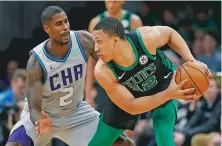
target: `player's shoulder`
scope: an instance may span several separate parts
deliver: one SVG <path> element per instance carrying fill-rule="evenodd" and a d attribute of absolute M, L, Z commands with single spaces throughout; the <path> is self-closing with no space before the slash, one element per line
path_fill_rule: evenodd
<path fill-rule="evenodd" d="M 79 30 L 75 31 L 78 35 L 80 39 L 88 39 L 93 40 L 92 34 L 85 30 Z"/>
<path fill-rule="evenodd" d="M 100 59 L 97 62 L 96 67 L 95 65 L 94 73 L 95 77 L 98 82 L 103 84 L 103 83 L 107 84 L 105 83 L 110 83 L 116 81 L 116 79 L 112 72 L 106 63 L 104 62 Z"/>
<path fill-rule="evenodd" d="M 128 14 L 129 16 L 130 22 L 131 30 L 135 30 L 133 29 L 143 26 L 143 23 L 140 17 L 136 14 L 127 10 L 124 10 L 127 16 Z"/>
<path fill-rule="evenodd" d="M 135 13 L 131 13 L 131 21 L 141 21 L 141 18 L 136 14 Z"/>
<path fill-rule="evenodd" d="M 107 70 L 108 68 L 105 62 L 103 62 L 100 58 L 97 62 L 97 63 L 95 67 L 94 72 L 95 76 L 98 76 L 99 78 L 100 74 L 105 75 L 107 75 Z"/>
<path fill-rule="evenodd" d="M 90 20 L 90 23 L 98 23 L 100 20 L 100 16 L 98 15 L 94 17 Z"/>
<path fill-rule="evenodd" d="M 142 40 L 148 40 L 153 41 L 158 40 L 161 34 L 160 33 L 155 27 L 151 26 L 142 26 L 144 27 L 140 27 L 135 31 L 137 31 L 139 35 L 142 35 L 140 36 L 144 39 Z"/>
<path fill-rule="evenodd" d="M 94 50 L 95 43 L 93 38 L 92 34 L 85 30 L 79 30 L 75 32 L 77 33 L 77 34 L 81 44 L 84 50 L 87 57 L 88 58 L 90 53 Z"/>
<path fill-rule="evenodd" d="M 100 21 L 100 18 L 98 14 L 97 16 L 91 19 L 89 24 L 89 28 L 88 28 L 90 32 L 92 32 L 97 23 Z"/>
<path fill-rule="evenodd" d="M 44 50 L 42 49 L 46 46 L 45 45 L 47 41 L 48 43 L 49 39 L 46 40 L 37 45 L 33 48 L 32 49 L 30 52 L 33 52 L 34 50 L 34 53 L 38 53 L 37 54 L 42 51 Z"/>
<path fill-rule="evenodd" d="M 44 73 L 43 64 L 41 64 L 41 61 L 37 59 L 36 55 L 32 53 L 32 55 L 31 53 L 27 63 L 26 70 L 26 74 L 27 78 L 34 80 L 37 79 L 41 79 L 43 77 Z"/>

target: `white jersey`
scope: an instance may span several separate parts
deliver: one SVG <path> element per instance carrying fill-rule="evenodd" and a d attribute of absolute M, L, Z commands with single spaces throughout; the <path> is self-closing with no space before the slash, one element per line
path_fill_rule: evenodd
<path fill-rule="evenodd" d="M 46 45 L 49 40 L 44 41 L 44 42 L 37 46 L 31 51 L 42 67 L 44 73 L 43 88 L 43 92 L 42 109 L 46 112 L 52 117 L 58 117 L 64 116 L 71 113 L 83 99 L 84 95 L 84 88 L 87 65 L 86 61 L 87 59 L 85 55 L 76 31 L 70 31 L 70 40 L 71 42 L 69 47 L 68 52 L 65 57 L 60 59 L 52 57 L 47 53 L 46 49 Z"/>

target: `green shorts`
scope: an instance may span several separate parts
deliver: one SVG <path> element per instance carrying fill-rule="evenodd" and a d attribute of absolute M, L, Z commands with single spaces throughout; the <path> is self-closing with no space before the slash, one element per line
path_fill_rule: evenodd
<path fill-rule="evenodd" d="M 156 141 L 158 145 L 159 146 L 175 146 L 173 138 L 173 131 L 177 116 L 177 105 L 178 101 L 177 100 L 173 100 L 168 102 L 162 106 L 155 108 L 157 109 L 152 110 L 152 114 L 154 130 Z M 103 114 L 102 112 L 97 130 L 94 136 L 91 141 L 90 140 L 89 146 L 111 146 L 119 136 L 123 133 L 125 129 L 120 129 L 114 128 L 110 126 L 103 121 Z"/>

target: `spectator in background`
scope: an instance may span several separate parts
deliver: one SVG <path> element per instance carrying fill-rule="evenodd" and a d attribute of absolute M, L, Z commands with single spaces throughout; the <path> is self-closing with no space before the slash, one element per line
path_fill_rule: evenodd
<path fill-rule="evenodd" d="M 220 143 L 221 143 L 220 138 L 220 134 L 215 132 L 213 132 L 209 134 L 203 133 L 197 134 L 192 138 L 192 142 L 191 146 L 221 146 Z"/>
<path fill-rule="evenodd" d="M 5 145 L 7 141 L 9 133 L 14 124 L 15 123 L 19 120 L 20 114 L 23 108 L 24 104 L 25 84 L 25 70 L 21 69 L 18 69 L 14 71 L 10 71 L 14 69 L 10 68 L 9 71 L 10 69 L 9 73 L 14 72 L 11 78 L 10 84 L 11 88 L 4 91 L 0 92 L 0 145 Z M 1 136 L 4 139 L 2 140 L 1 141 Z"/>
<path fill-rule="evenodd" d="M 189 101 L 179 100 L 178 105 L 177 120 L 175 126 L 175 131 L 179 131 L 183 130 L 184 126 L 188 123 L 195 112 L 196 108 L 197 108 L 198 104 L 196 100 L 192 101 Z M 175 136 L 177 136 L 176 134 Z"/>
<path fill-rule="evenodd" d="M 181 4 L 181 8 L 179 9 L 178 10 L 177 18 L 178 24 L 178 31 L 183 38 L 185 40 L 189 47 L 192 46 L 193 35 L 192 28 L 192 11 L 190 7 L 188 6 L 184 6 L 186 5 Z"/>
<path fill-rule="evenodd" d="M 191 48 L 193 48 L 191 50 L 193 54 L 195 57 L 196 59 L 196 57 L 201 55 L 203 52 L 203 50 L 201 46 L 201 39 L 195 39 Z"/>
<path fill-rule="evenodd" d="M 198 6 L 195 8 L 194 9 L 196 16 L 192 25 L 192 29 L 194 32 L 195 38 L 200 38 L 203 34 L 205 32 L 211 32 L 218 33 L 219 31 L 219 30 L 215 22 L 209 18 L 208 13 L 208 9 L 203 7 Z"/>
<path fill-rule="evenodd" d="M 155 15 L 152 10 L 152 4 L 149 3 L 151 2 L 142 2 L 142 6 L 141 4 L 142 7 L 139 11 L 139 15 L 145 27 L 146 26 L 155 26 L 157 24 L 157 20 Z"/>
<path fill-rule="evenodd" d="M 213 136 L 212 140 L 210 142 L 209 146 L 221 146 L 221 133 L 217 133 L 217 134 Z"/>
<path fill-rule="evenodd" d="M 201 38 L 201 44 L 203 51 L 203 53 L 201 55 L 197 56 L 197 60 L 201 61 L 201 62 L 205 63 L 212 72 L 221 72 L 221 51 L 220 53 L 217 49 L 217 44 L 216 40 L 214 36 L 214 34 L 210 33 L 205 33 Z"/>
<path fill-rule="evenodd" d="M 146 112 L 148 113 L 143 114 L 140 121 L 137 124 L 134 131 L 134 137 L 136 145 L 137 146 L 157 146 L 155 138 L 155 135 L 153 129 L 153 121 L 151 117 L 151 112 Z"/>
<path fill-rule="evenodd" d="M 7 69 L 7 74 L 6 76 L 1 78 L 0 81 L 0 91 L 4 90 L 5 89 L 9 88 L 10 84 L 10 81 L 14 72 L 18 67 L 18 65 L 17 61 L 13 60 L 11 60 L 8 62 Z"/>
<path fill-rule="evenodd" d="M 201 133 L 205 133 L 218 132 L 220 131 L 220 126 L 221 106 L 221 102 L 220 104 L 221 99 L 221 95 L 215 79 L 211 79 L 210 82 L 209 88 L 205 94 L 204 96 L 204 100 L 202 101 L 200 106 L 199 106 L 194 114 L 184 128 L 179 132 L 175 132 L 175 142 L 177 146 L 182 146 L 182 145 L 186 146 L 190 145 L 191 139 L 194 135 Z"/>
<path fill-rule="evenodd" d="M 0 95 L 0 105 L 11 106 L 18 104 L 22 104 L 19 102 L 22 101 L 23 103 L 25 91 L 25 70 L 21 69 L 17 69 L 13 74 L 10 84 L 11 86 L 11 88 L 1 92 Z M 0 113 L 4 111 L 4 109 L 2 106 L 0 109 Z"/>
<path fill-rule="evenodd" d="M 178 30 L 177 20 L 175 14 L 176 16 L 176 12 L 173 11 L 175 10 L 169 9 L 165 9 L 163 13 L 163 20 L 162 25 L 168 26 L 176 30 L 177 32 Z"/>

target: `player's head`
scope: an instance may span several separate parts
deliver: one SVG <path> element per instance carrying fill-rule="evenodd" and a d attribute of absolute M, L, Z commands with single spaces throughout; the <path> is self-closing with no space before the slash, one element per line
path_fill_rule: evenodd
<path fill-rule="evenodd" d="M 120 1 L 110 0 L 105 0 L 105 5 L 107 10 L 109 14 L 114 15 L 120 11 L 122 10 L 123 5 L 125 1 L 124 0 Z"/>
<path fill-rule="evenodd" d="M 69 42 L 70 38 L 70 26 L 67 15 L 66 14 L 63 9 L 57 6 L 50 6 L 46 8 L 45 8 L 41 14 L 41 21 L 43 25 L 45 32 L 49 35 L 50 39 L 54 40 L 57 43 L 61 45 L 67 44 Z"/>
<path fill-rule="evenodd" d="M 124 27 L 121 22 L 117 19 L 109 17 L 107 17 L 102 20 L 94 27 L 93 34 L 95 42 L 95 50 L 97 53 L 98 57 L 99 57 L 104 60 L 102 61 L 108 62 L 113 59 L 114 55 L 118 48 L 119 42 L 127 40 L 125 38 L 125 36 Z"/>

